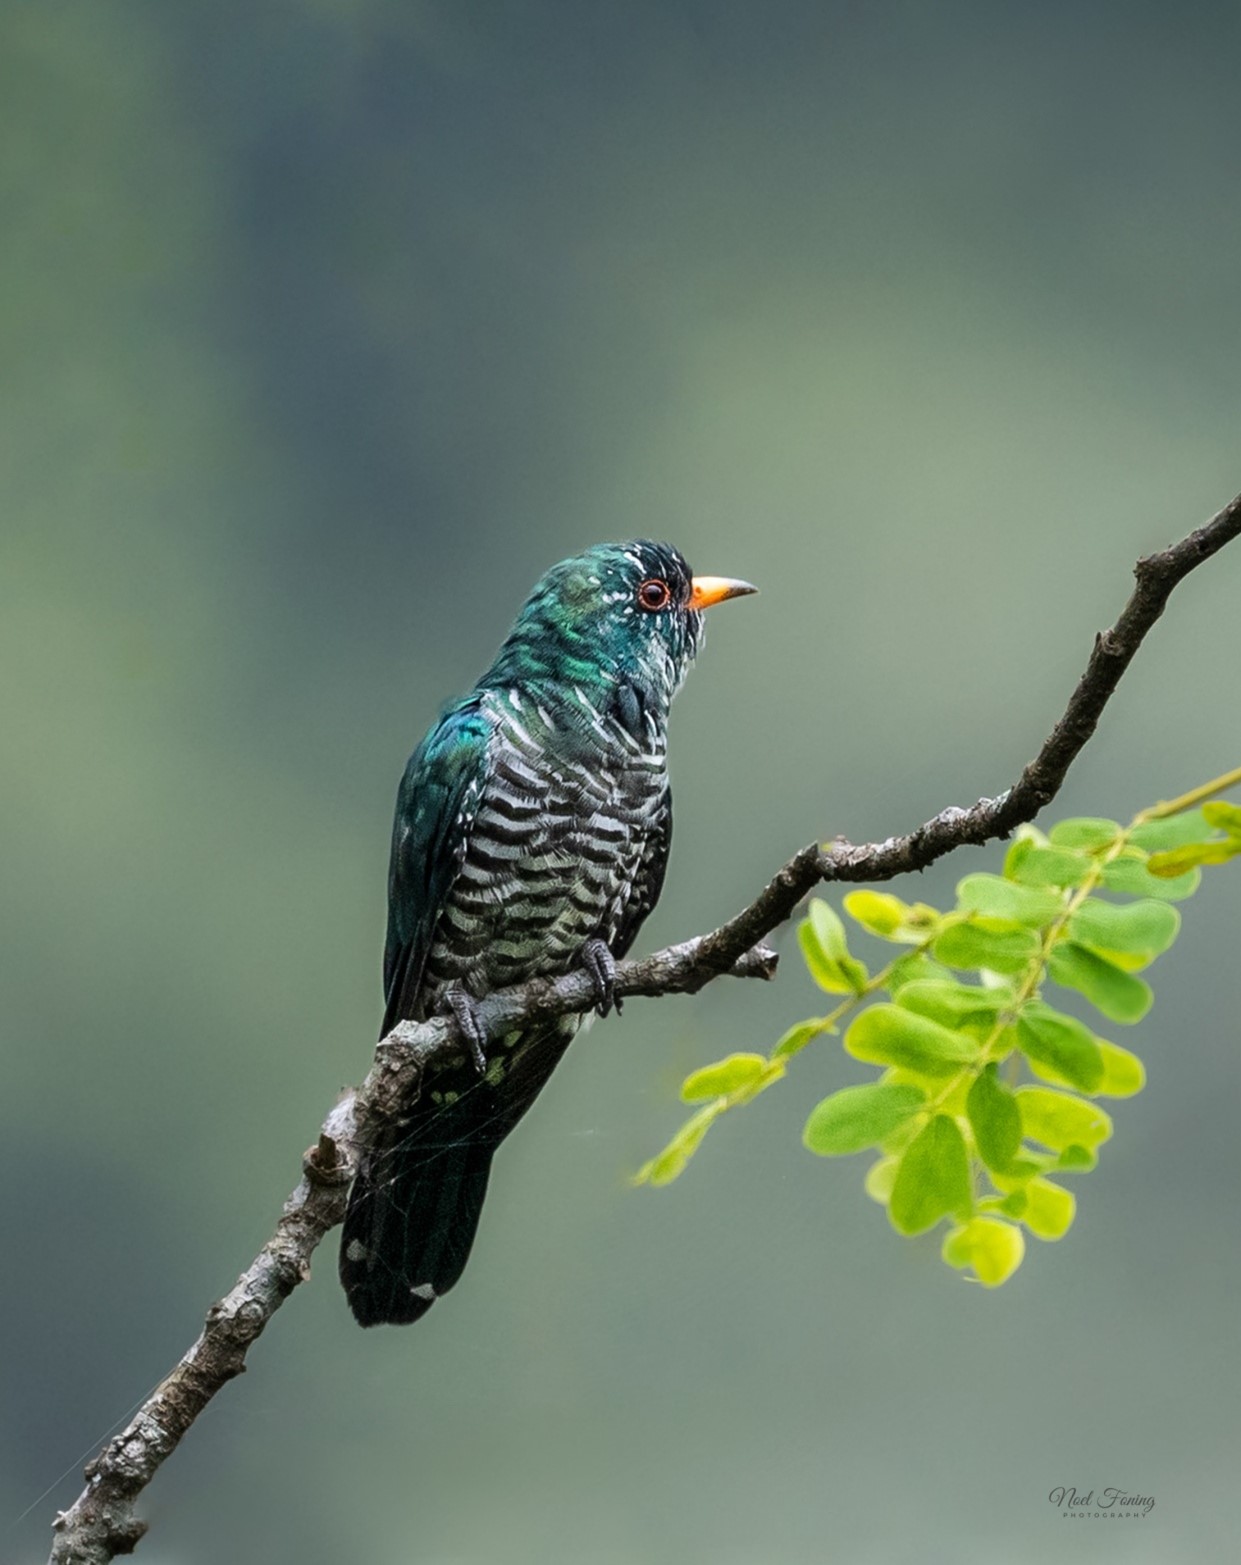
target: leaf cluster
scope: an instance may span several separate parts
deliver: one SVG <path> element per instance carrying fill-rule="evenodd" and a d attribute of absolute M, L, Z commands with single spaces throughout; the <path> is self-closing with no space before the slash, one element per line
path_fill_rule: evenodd
<path fill-rule="evenodd" d="M 1026 1234 L 1048 1242 L 1063 1237 L 1073 1222 L 1077 1201 L 1063 1179 L 1093 1170 L 1114 1126 L 1098 1099 L 1123 1099 L 1143 1089 L 1146 1073 L 1138 1056 L 1047 999 L 1047 991 L 1074 990 L 1100 1015 L 1100 1027 L 1137 1024 L 1152 1006 L 1152 990 L 1142 974 L 1177 938 L 1181 921 L 1177 906 L 1199 886 L 1201 868 L 1241 854 L 1241 808 L 1208 796 L 1237 779 L 1240 772 L 1144 812 L 1127 826 L 1102 818 L 1065 819 L 1047 833 L 1023 826 L 1008 849 L 1000 874 L 972 873 L 958 882 L 954 906 L 943 910 L 866 888 L 844 896 L 843 911 L 861 931 L 899 950 L 873 973 L 851 950 L 845 922 L 826 901 L 813 899 L 797 933 L 806 968 L 820 990 L 840 1000 L 828 1013 L 796 1023 L 767 1053 L 734 1053 L 691 1074 L 681 1088 L 684 1102 L 701 1105 L 667 1146 L 638 1172 L 635 1182 L 663 1185 L 678 1177 L 720 1116 L 748 1103 L 784 1077 L 790 1060 L 820 1037 L 841 1031 L 846 1054 L 880 1071 L 876 1079 L 838 1089 L 811 1109 L 801 1138 L 807 1150 L 824 1158 L 875 1152 L 864 1186 L 901 1235 L 919 1235 L 947 1222 L 941 1252 L 946 1263 L 989 1288 L 1003 1284 L 1024 1260 Z"/>

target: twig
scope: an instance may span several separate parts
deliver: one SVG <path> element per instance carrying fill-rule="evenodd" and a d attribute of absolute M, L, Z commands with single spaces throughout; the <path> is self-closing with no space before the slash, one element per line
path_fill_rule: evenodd
<path fill-rule="evenodd" d="M 378 1045 L 374 1065 L 359 1090 L 346 1094 L 327 1117 L 317 1144 L 305 1155 L 303 1177 L 287 1201 L 272 1237 L 229 1293 L 210 1309 L 199 1338 L 121 1434 L 107 1444 L 85 1470 L 86 1488 L 71 1507 L 56 1517 L 50 1565 L 99 1565 L 132 1551 L 147 1527 L 133 1512 L 136 1499 L 202 1410 L 226 1382 L 244 1370 L 247 1351 L 292 1290 L 309 1276 L 311 1255 L 327 1232 L 341 1221 L 358 1150 L 415 1090 L 427 1061 L 455 1040 L 453 1023 L 437 1019 L 418 1024 L 402 1023 Z M 883 881 L 926 866 L 960 846 L 1005 837 L 1054 799 L 1072 763 L 1090 738 L 1115 687 L 1179 581 L 1241 532 L 1240 495 L 1204 526 L 1168 549 L 1137 561 L 1135 589 L 1115 625 L 1097 637 L 1087 665 L 1060 721 L 1012 788 L 967 809 L 947 808 L 911 833 L 873 844 L 811 844 L 793 857 L 745 910 L 713 932 L 617 967 L 615 993 L 622 998 L 695 992 L 720 975 L 772 978 L 777 958 L 760 944 L 815 885 L 827 881 Z M 591 1009 L 593 981 L 582 971 L 553 980 L 541 979 L 492 994 L 479 1004 L 479 1021 L 490 1037 L 528 1020 Z"/>

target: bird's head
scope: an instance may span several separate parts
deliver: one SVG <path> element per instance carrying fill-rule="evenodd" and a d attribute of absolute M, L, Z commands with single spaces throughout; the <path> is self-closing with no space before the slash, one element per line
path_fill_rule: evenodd
<path fill-rule="evenodd" d="M 552 567 L 534 587 L 492 669 L 492 679 L 549 678 L 588 687 L 628 680 L 666 707 L 687 672 L 703 637 L 703 614 L 711 605 L 758 590 L 743 581 L 693 575 L 680 552 L 668 544 L 640 540 L 626 543 L 595 546 Z"/>

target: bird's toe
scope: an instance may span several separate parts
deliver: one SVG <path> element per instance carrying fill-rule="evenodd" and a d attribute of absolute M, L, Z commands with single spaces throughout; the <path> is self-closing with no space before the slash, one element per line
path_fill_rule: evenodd
<path fill-rule="evenodd" d="M 453 987 L 445 994 L 445 1000 L 457 1024 L 470 1056 L 479 1076 L 485 1075 L 487 1069 L 486 1050 L 486 1035 L 479 1018 L 477 1002 L 460 987 Z"/>
<path fill-rule="evenodd" d="M 616 961 L 605 941 L 593 937 L 584 944 L 581 954 L 581 963 L 591 978 L 595 995 L 595 1009 L 600 1016 L 604 1018 L 613 1007 L 619 1015 L 622 1007 L 621 1001 L 615 994 Z"/>

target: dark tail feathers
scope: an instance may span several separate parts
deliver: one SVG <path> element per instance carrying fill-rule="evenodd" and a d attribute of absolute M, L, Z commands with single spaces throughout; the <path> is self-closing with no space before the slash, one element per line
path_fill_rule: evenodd
<path fill-rule="evenodd" d="M 476 1122 L 450 1110 L 436 1114 L 433 1141 L 412 1124 L 393 1127 L 386 1140 L 372 1149 L 351 1190 L 340 1247 L 340 1276 L 353 1314 L 362 1327 L 384 1323 L 407 1324 L 419 1319 L 461 1277 L 477 1230 L 496 1141 L 468 1133 Z"/>
<path fill-rule="evenodd" d="M 340 1249 L 340 1276 L 354 1316 L 364 1326 L 415 1322 L 460 1279 L 475 1238 L 494 1151 L 532 1104 L 574 1035 L 579 1018 L 566 1016 L 531 1028 L 508 1046 L 506 1068 L 498 1082 L 479 1083 L 466 1065 L 455 1075 L 438 1072 L 435 1080 L 440 1092 L 415 1101 L 410 1116 L 386 1132 L 367 1157 L 350 1193 Z M 460 1090 L 456 1102 L 444 1104 L 449 1090 Z"/>

